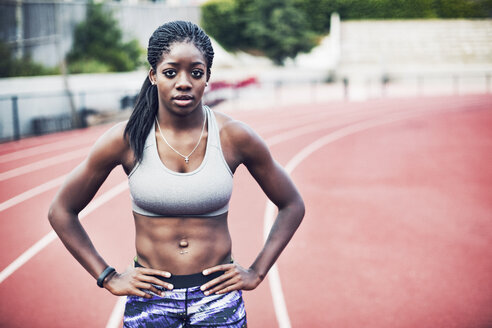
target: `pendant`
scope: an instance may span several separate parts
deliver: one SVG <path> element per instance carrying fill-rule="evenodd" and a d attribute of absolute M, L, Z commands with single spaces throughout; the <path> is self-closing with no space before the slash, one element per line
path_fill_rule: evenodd
<path fill-rule="evenodd" d="M 187 157 L 185 157 L 185 163 L 188 164 L 189 162 L 189 158 Z"/>

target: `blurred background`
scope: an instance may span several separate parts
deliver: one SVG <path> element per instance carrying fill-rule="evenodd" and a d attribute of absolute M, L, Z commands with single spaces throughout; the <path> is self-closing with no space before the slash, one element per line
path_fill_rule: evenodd
<path fill-rule="evenodd" d="M 137 0 L 104 1 L 66 0 L 1 0 L 0 5 L 0 141 L 5 141 L 126 119 L 148 71 L 145 51 L 150 34 L 162 23 L 173 20 L 188 20 L 201 25 L 212 38 L 216 54 L 212 70 L 211 82 L 206 91 L 205 102 L 219 109 L 270 108 L 287 104 L 304 104 L 334 100 L 363 101 L 371 98 L 440 95 L 481 94 L 492 92 L 492 0 L 213 0 L 207 1 L 165 0 L 159 1 Z"/>

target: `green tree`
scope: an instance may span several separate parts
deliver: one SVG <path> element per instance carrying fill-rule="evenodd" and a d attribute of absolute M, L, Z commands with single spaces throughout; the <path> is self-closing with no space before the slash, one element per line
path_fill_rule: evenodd
<path fill-rule="evenodd" d="M 96 4 L 91 1 L 88 5 L 86 19 L 77 26 L 74 32 L 74 42 L 71 50 L 67 55 L 68 66 L 71 73 L 92 72 L 121 71 L 130 71 L 136 69 L 141 63 L 141 56 L 143 52 L 136 40 L 132 40 L 128 42 L 123 42 L 122 37 L 122 32 L 112 14 L 104 9 L 102 3 Z"/>
<path fill-rule="evenodd" d="M 212 0 L 202 7 L 202 27 L 211 35 L 220 42 L 223 47 L 228 50 L 236 50 L 241 45 L 241 40 L 238 40 L 238 36 L 241 36 L 241 29 L 239 15 L 236 14 L 238 10 L 236 1 L 232 0 Z"/>
<path fill-rule="evenodd" d="M 251 38 L 255 47 L 271 59 L 277 64 L 282 64 L 286 58 L 295 58 L 298 53 L 310 51 L 316 44 L 316 33 L 310 30 L 305 15 L 295 8 L 292 1 L 273 0 L 267 1 L 257 0 L 251 2 L 256 6 L 251 9 L 252 16 L 251 22 L 245 29 L 245 34 Z"/>
<path fill-rule="evenodd" d="M 314 31 L 321 33 L 328 30 L 329 26 L 329 19 L 332 12 L 339 12 L 341 19 L 401 19 L 424 18 L 483 18 L 492 16 L 492 0 L 294 0 L 297 8 L 304 12 L 308 18 L 309 23 Z"/>
<path fill-rule="evenodd" d="M 310 29 L 308 22 L 304 13 L 298 10 L 293 0 L 214 0 L 202 5 L 202 25 L 206 31 L 227 49 L 232 51 L 241 50 L 265 55 L 280 65 L 288 58 L 295 58 L 298 53 L 310 51 L 316 44 L 317 34 Z"/>
<path fill-rule="evenodd" d="M 58 68 L 47 67 L 41 64 L 34 62 L 29 55 L 26 55 L 21 58 L 16 58 L 11 49 L 5 42 L 0 42 L 0 77 L 2 78 L 6 77 L 23 76 L 50 75 L 55 75 L 60 73 Z"/>
<path fill-rule="evenodd" d="M 330 27 L 330 17 L 333 12 L 337 11 L 338 7 L 337 1 L 331 0 L 294 0 L 295 6 L 308 18 L 307 22 L 311 30 L 317 33 L 323 34 L 328 32 Z"/>
<path fill-rule="evenodd" d="M 448 18 L 483 18 L 490 17 L 492 13 L 492 0 L 435 0 L 435 7 L 439 17 Z"/>

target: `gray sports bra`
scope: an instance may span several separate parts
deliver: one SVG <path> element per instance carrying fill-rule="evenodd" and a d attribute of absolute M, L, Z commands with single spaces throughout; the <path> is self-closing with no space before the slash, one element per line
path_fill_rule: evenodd
<path fill-rule="evenodd" d="M 157 151 L 155 132 L 155 122 L 145 142 L 142 160 L 133 169 L 128 176 L 129 186 L 133 211 L 139 214 L 152 217 L 213 217 L 227 212 L 232 191 L 233 181 L 233 175 L 222 153 L 219 132 L 215 116 L 210 108 L 203 106 L 207 116 L 208 132 L 206 151 L 202 163 L 196 170 L 186 173 L 181 173 L 170 170 L 162 162 Z"/>

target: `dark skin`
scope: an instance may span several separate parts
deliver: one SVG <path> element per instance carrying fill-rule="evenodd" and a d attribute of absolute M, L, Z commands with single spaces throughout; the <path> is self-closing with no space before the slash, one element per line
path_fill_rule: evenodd
<path fill-rule="evenodd" d="M 150 218 L 133 212 L 136 230 L 136 251 L 139 261 L 145 268 L 129 268 L 121 273 L 116 272 L 107 277 L 102 285 L 115 295 L 134 295 L 148 298 L 153 297 L 145 289 L 163 295 L 153 284 L 169 290 L 174 287 L 158 279 L 154 275 L 166 277 L 201 272 L 205 275 L 220 271 L 225 273 L 200 287 L 206 295 L 214 293 L 220 294 L 236 290 L 252 290 L 259 285 L 295 232 L 304 215 L 304 204 L 292 181 L 280 166 L 275 162 L 263 140 L 246 125 L 223 114 L 215 113 L 220 132 L 220 138 L 223 154 L 232 172 L 240 165 L 244 165 L 268 197 L 278 207 L 278 214 L 267 241 L 255 260 L 247 269 L 236 262 L 230 263 L 232 245 L 227 222 L 228 213 L 212 218 Z M 71 173 L 57 194 L 50 208 L 49 221 L 66 247 L 88 272 L 96 279 L 108 265 L 99 254 L 78 219 L 78 214 L 90 201 L 112 170 L 121 165 L 127 174 L 133 169 L 135 161 L 134 153 L 124 135 L 126 121 L 111 128 L 96 142 L 87 158 Z M 155 70 L 149 71 L 149 78 L 158 90 L 159 106 L 157 119 L 167 141 L 182 154 L 189 154 L 198 142 L 205 117 L 201 100 L 208 79 L 206 61 L 202 53 L 192 43 L 176 43 L 171 46 L 170 52 L 164 55 Z M 162 162 L 166 167 L 177 172 L 191 172 L 199 167 L 205 154 L 207 139 L 207 128 L 188 163 L 165 143 L 156 128 L 157 149 Z"/>

